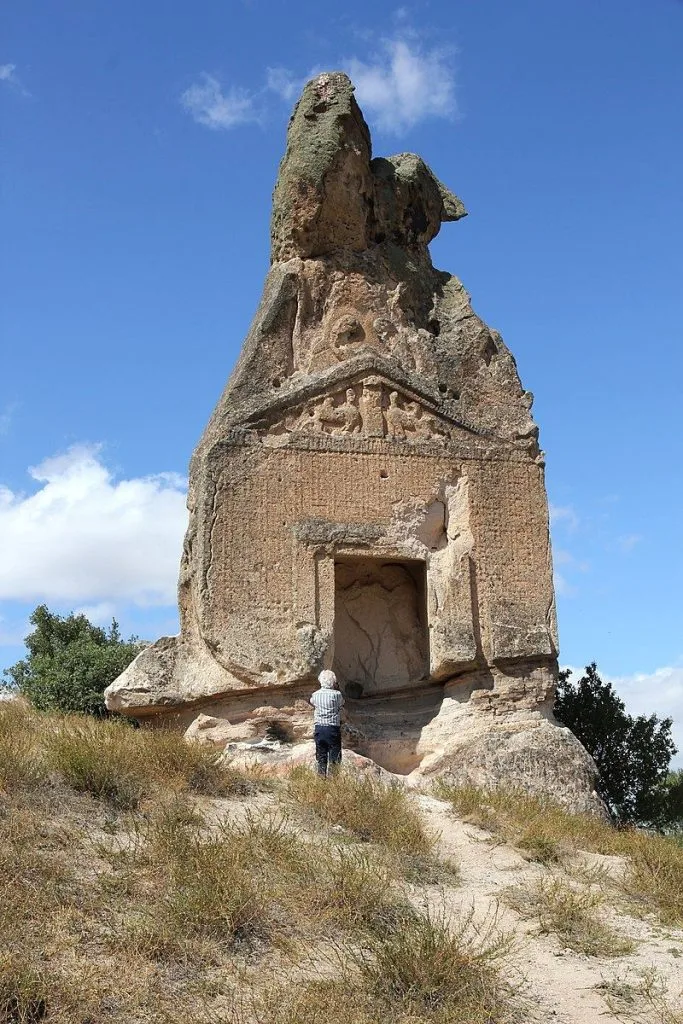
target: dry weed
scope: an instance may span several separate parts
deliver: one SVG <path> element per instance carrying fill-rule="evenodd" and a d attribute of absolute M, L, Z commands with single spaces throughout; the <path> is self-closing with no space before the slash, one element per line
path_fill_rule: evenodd
<path fill-rule="evenodd" d="M 0 1024 L 91 1024 L 96 1003 L 93 993 L 91 974 L 85 969 L 77 976 L 55 971 L 40 961 L 39 957 L 26 952 L 0 953 Z"/>
<path fill-rule="evenodd" d="M 504 902 L 523 917 L 537 919 L 543 933 L 554 933 L 567 948 L 584 955 L 609 957 L 624 955 L 632 951 L 633 945 L 631 941 L 619 935 L 603 922 L 598 915 L 598 910 L 602 904 L 602 897 L 598 894 L 577 890 L 560 877 L 542 877 L 528 884 L 522 884 L 509 888 L 503 895 Z"/>
<path fill-rule="evenodd" d="M 365 936 L 362 942 L 337 948 L 338 960 L 335 976 L 321 980 L 300 979 L 266 987 L 246 1001 L 247 1005 L 236 1009 L 229 1019 L 231 1024 L 316 1024 L 321 1020 L 334 1020 L 339 1024 L 384 1024 L 388 1020 L 401 1024 L 508 1024 L 519 1019 L 512 991 L 501 981 L 499 969 L 510 944 L 507 937 L 497 935 L 492 927 L 479 931 L 473 927 L 471 914 L 449 926 L 445 919 L 406 912 L 394 928 Z"/>
<path fill-rule="evenodd" d="M 443 916 L 411 914 L 405 917 L 398 928 L 379 936 L 371 936 L 365 944 L 350 951 L 349 958 L 356 968 L 363 988 L 391 1009 L 451 1022 L 493 1021 L 503 1019 L 508 1011 L 509 993 L 504 993 L 498 972 L 501 961 L 511 946 L 511 937 L 497 933 L 491 921 L 483 930 L 474 926 L 472 912 L 456 922 L 447 922 Z"/>
<path fill-rule="evenodd" d="M 683 991 L 676 997 L 671 996 L 666 982 L 653 967 L 639 973 L 630 972 L 623 976 L 605 980 L 598 986 L 611 1012 L 617 1020 L 634 1024 L 683 1024 Z"/>

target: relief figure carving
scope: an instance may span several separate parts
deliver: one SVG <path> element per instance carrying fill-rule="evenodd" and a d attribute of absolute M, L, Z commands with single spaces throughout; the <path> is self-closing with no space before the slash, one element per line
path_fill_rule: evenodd
<path fill-rule="evenodd" d="M 356 403 L 356 397 L 353 388 L 346 389 L 345 401 L 339 405 L 334 405 L 334 396 L 326 396 L 321 403 L 306 410 L 299 421 L 298 428 L 309 429 L 334 434 L 360 434 L 362 429 L 362 419 Z"/>
<path fill-rule="evenodd" d="M 270 429 L 278 432 L 282 430 L 370 437 L 384 437 L 400 441 L 431 440 L 451 437 L 451 432 L 447 425 L 441 422 L 438 416 L 425 409 L 417 400 L 411 399 L 395 390 L 390 390 L 377 379 L 371 379 L 364 382 L 359 396 L 353 387 L 346 388 L 346 392 L 323 396 L 287 421 Z"/>

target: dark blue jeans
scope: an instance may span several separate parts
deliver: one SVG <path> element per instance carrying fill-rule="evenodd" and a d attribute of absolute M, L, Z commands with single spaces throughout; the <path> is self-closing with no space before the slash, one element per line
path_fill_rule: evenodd
<path fill-rule="evenodd" d="M 319 775 L 326 776 L 330 767 L 340 763 L 342 758 L 341 735 L 341 726 L 323 725 L 316 725 L 314 729 L 314 737 L 315 741 L 317 770 Z"/>

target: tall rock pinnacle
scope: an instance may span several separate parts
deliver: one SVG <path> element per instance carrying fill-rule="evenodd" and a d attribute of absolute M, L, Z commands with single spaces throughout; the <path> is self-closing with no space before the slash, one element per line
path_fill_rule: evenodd
<path fill-rule="evenodd" d="M 313 725 L 307 698 L 319 669 L 334 666 L 347 698 L 346 746 L 398 774 L 454 773 L 484 786 L 505 782 L 554 796 L 575 809 L 601 809 L 593 789 L 594 765 L 574 736 L 554 723 L 551 710 L 557 669 L 555 610 L 543 464 L 527 393 L 503 339 L 475 314 L 460 280 L 433 267 L 428 246 L 443 224 L 466 216 L 463 204 L 414 153 L 372 158 L 370 134 L 346 74 L 325 72 L 307 84 L 292 116 L 273 198 L 270 267 L 260 304 L 232 375 L 192 458 L 188 501 L 189 519 L 179 579 L 181 633 L 148 647 L 106 692 L 108 707 L 142 719 L 160 716 L 195 737 L 212 738 L 241 758 L 294 761 L 306 751 Z M 259 742 L 274 729 L 291 743 L 278 748 Z"/>

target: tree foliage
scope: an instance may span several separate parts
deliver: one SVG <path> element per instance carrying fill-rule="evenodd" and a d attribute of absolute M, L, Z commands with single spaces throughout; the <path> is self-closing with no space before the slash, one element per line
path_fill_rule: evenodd
<path fill-rule="evenodd" d="M 108 630 L 92 625 L 84 614 L 61 616 L 49 611 L 46 605 L 39 605 L 29 619 L 34 629 L 26 638 L 27 656 L 5 671 L 5 676 L 11 687 L 17 690 L 39 709 L 102 715 L 106 713 L 102 692 L 133 659 L 141 648 L 136 638 L 122 639 L 115 618 Z"/>
<path fill-rule="evenodd" d="M 611 683 L 600 678 L 595 664 L 586 666 L 585 673 L 576 683 L 571 680 L 569 669 L 560 673 L 554 710 L 555 716 L 573 732 L 592 756 L 598 769 L 602 796 L 616 820 L 664 828 L 676 820 L 676 801 L 681 802 L 680 783 L 675 774 L 667 780 L 670 761 L 676 750 L 671 734 L 672 719 L 666 718 L 661 720 L 655 715 L 634 717 L 627 713 L 624 703 L 615 691 Z"/>

